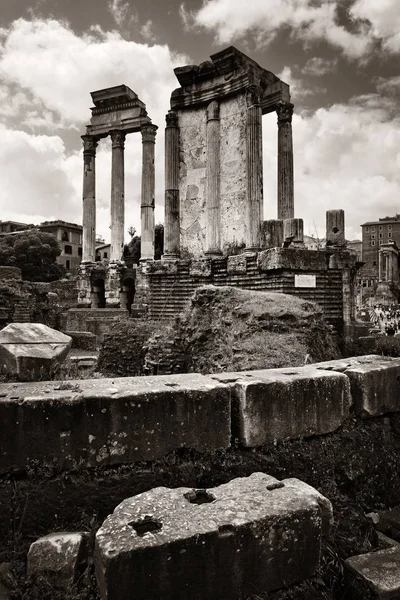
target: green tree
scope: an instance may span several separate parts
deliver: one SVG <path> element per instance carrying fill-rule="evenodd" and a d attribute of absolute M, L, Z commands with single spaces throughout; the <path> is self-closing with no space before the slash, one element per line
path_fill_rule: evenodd
<path fill-rule="evenodd" d="M 57 280 L 63 277 L 66 273 L 65 267 L 56 263 L 57 258 L 61 253 L 61 249 L 56 238 L 51 234 L 35 230 L 31 230 L 11 235 L 0 236 L 0 265 L 5 266 L 14 266 L 20 268 L 23 280 L 32 281 L 40 281 L 47 282 Z"/>

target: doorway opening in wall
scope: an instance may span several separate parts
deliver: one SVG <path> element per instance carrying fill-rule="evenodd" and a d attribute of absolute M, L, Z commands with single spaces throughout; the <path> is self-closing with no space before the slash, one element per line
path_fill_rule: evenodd
<path fill-rule="evenodd" d="M 122 288 L 120 294 L 120 304 L 121 308 L 127 309 L 131 314 L 131 306 L 133 302 L 135 293 L 135 283 L 133 278 L 127 278 L 123 280 Z"/>
<path fill-rule="evenodd" d="M 92 308 L 105 308 L 105 287 L 103 279 L 98 279 L 93 281 L 92 288 Z"/>

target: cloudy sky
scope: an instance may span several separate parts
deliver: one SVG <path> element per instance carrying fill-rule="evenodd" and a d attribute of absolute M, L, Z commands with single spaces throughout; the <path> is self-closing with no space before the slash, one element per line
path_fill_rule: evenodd
<path fill-rule="evenodd" d="M 164 119 L 172 89 L 179 87 L 172 68 L 191 63 L 198 64 L 216 52 L 232 44 L 291 85 L 295 113 L 293 121 L 295 160 L 295 215 L 305 220 L 305 233 L 324 235 L 326 209 L 345 208 L 348 239 L 360 237 L 359 223 L 400 212 L 400 0 L 204 0 L 32 0 L 1 0 L 0 30 L 0 219 L 37 223 L 54 218 L 81 222 L 82 170 L 81 137 L 90 118 L 90 91 L 124 83 L 133 89 L 146 104 L 150 117 L 159 127 L 156 149 L 156 221 L 163 221 L 163 185 Z M 141 135 L 130 135 L 126 143 L 126 225 L 140 229 L 140 207 Z M 276 218 L 276 116 L 263 117 L 265 218 Z M 109 142 L 103 140 L 98 148 L 97 169 L 98 232 L 108 239 L 111 159 Z"/>

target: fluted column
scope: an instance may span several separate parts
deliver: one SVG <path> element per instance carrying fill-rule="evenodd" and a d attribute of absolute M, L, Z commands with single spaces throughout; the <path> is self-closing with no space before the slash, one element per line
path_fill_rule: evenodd
<path fill-rule="evenodd" d="M 379 251 L 378 254 L 378 260 L 379 278 L 379 282 L 383 281 L 384 279 L 384 255 L 382 251 Z"/>
<path fill-rule="evenodd" d="M 163 260 L 171 260 L 178 259 L 180 255 L 180 213 L 179 190 L 179 139 L 178 118 L 177 113 L 170 110 L 166 117 L 165 142 L 165 209 L 164 232 L 164 251 Z"/>
<path fill-rule="evenodd" d="M 389 252 L 388 255 L 388 271 L 387 280 L 391 282 L 393 281 L 393 254 L 390 250 Z"/>
<path fill-rule="evenodd" d="M 221 254 L 221 222 L 220 199 L 220 128 L 219 105 L 218 101 L 213 101 L 208 105 L 206 113 L 207 119 L 206 129 L 207 149 L 206 153 L 207 161 L 207 171 L 206 176 L 207 184 L 206 207 L 206 249 L 205 254 L 213 256 Z"/>
<path fill-rule="evenodd" d="M 293 104 L 289 103 L 280 103 L 277 108 L 278 124 L 278 149 L 277 202 L 278 203 L 277 214 L 277 219 L 285 219 L 294 218 L 294 181 L 293 158 L 292 127 Z"/>
<path fill-rule="evenodd" d="M 118 130 L 111 131 L 112 149 L 112 164 L 111 187 L 111 244 L 110 261 L 122 261 L 124 242 L 124 177 L 124 152 L 125 132 Z"/>
<path fill-rule="evenodd" d="M 155 199 L 155 167 L 154 163 L 155 147 L 155 139 L 158 126 L 151 124 L 147 124 L 141 127 L 142 141 L 142 175 L 141 198 L 141 260 L 154 259 L 154 251 L 155 223 L 154 219 Z"/>
<path fill-rule="evenodd" d="M 255 251 L 259 249 L 260 243 L 261 222 L 263 217 L 263 200 L 262 147 L 262 112 L 260 100 L 261 94 L 261 88 L 257 86 L 251 86 L 247 89 L 246 96 L 247 107 L 246 126 L 246 153 L 247 191 L 246 222 L 247 228 L 246 251 Z"/>
<path fill-rule="evenodd" d="M 83 217 L 82 262 L 95 262 L 96 221 L 95 178 L 95 168 L 96 148 L 98 144 L 97 140 L 89 135 L 82 136 L 84 149 L 83 152 L 84 161 L 83 184 Z"/>

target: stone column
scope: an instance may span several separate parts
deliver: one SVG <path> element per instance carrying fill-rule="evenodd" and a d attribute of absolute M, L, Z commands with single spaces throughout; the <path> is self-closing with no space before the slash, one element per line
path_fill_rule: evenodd
<path fill-rule="evenodd" d="M 294 217 L 294 181 L 293 158 L 292 127 L 293 104 L 289 103 L 280 103 L 277 108 L 278 124 L 278 161 L 277 192 L 277 219 L 288 219 Z"/>
<path fill-rule="evenodd" d="M 292 218 L 283 220 L 283 243 L 284 247 L 293 247 L 304 248 L 304 232 L 303 219 Z"/>
<path fill-rule="evenodd" d="M 111 188 L 111 244 L 110 261 L 114 262 L 122 260 L 124 245 L 124 152 L 125 132 L 118 130 L 111 131 L 112 149 L 112 165 Z"/>
<path fill-rule="evenodd" d="M 263 184 L 262 161 L 262 112 L 260 99 L 261 95 L 261 88 L 258 86 L 250 86 L 246 92 L 247 111 L 246 122 L 246 160 L 247 182 L 246 221 L 247 228 L 246 251 L 250 252 L 257 251 L 260 246 L 260 237 L 261 223 L 263 216 Z"/>
<path fill-rule="evenodd" d="M 164 251 L 163 260 L 174 260 L 179 258 L 180 254 L 180 213 L 179 190 L 179 139 L 178 118 L 177 113 L 170 110 L 166 117 L 165 142 L 165 209 L 164 232 Z"/>
<path fill-rule="evenodd" d="M 387 281 L 392 282 L 393 280 L 393 254 L 390 250 L 388 253 L 387 262 L 388 267 L 387 276 Z"/>
<path fill-rule="evenodd" d="M 336 210 L 330 210 L 326 211 L 326 246 L 343 247 L 346 245 L 345 234 L 345 212 L 341 209 Z"/>
<path fill-rule="evenodd" d="M 207 147 L 206 152 L 207 164 L 206 213 L 206 255 L 215 256 L 221 255 L 221 223 L 220 200 L 220 130 L 219 103 L 213 100 L 208 106 L 206 111 L 207 119 L 206 131 Z"/>
<path fill-rule="evenodd" d="M 378 258 L 379 278 L 379 282 L 383 281 L 384 279 L 384 255 L 382 251 L 379 251 L 378 254 Z"/>
<path fill-rule="evenodd" d="M 98 143 L 96 139 L 89 135 L 82 136 L 84 149 L 83 152 L 84 161 L 83 184 L 83 219 L 82 262 L 95 262 L 96 221 L 95 180 L 95 168 L 96 148 Z"/>
<path fill-rule="evenodd" d="M 141 199 L 141 260 L 154 259 L 154 247 L 155 225 L 154 219 L 155 197 L 155 168 L 154 164 L 155 144 L 155 139 L 158 126 L 151 124 L 142 125 L 141 131 L 142 137 L 142 176 Z"/>

